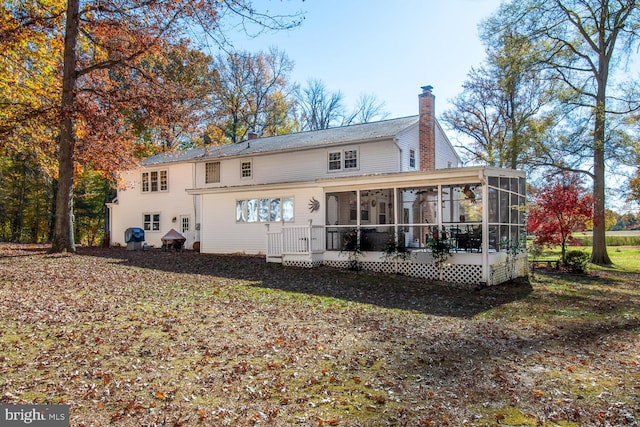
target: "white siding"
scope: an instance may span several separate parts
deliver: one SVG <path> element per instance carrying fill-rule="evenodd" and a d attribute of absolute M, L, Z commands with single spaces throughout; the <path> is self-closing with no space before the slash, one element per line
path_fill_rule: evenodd
<path fill-rule="evenodd" d="M 250 156 L 239 158 L 220 159 L 221 163 L 221 182 L 217 184 L 205 184 L 205 162 L 196 164 L 196 187 L 201 188 L 289 182 L 304 181 L 341 176 L 350 176 L 398 172 L 398 166 L 399 148 L 390 140 L 349 145 L 330 148 L 326 147 L 299 151 Z M 332 151 L 346 150 L 357 149 L 359 167 L 353 170 L 341 171 L 328 171 L 328 153 Z M 249 158 L 253 165 L 253 175 L 251 179 L 241 178 L 240 173 L 240 164 Z"/>
<path fill-rule="evenodd" d="M 452 167 L 461 167 L 461 160 L 440 125 L 436 121 L 436 148 L 435 165 L 436 169 L 442 169 Z"/>
<path fill-rule="evenodd" d="M 190 230 L 185 234 L 187 247 L 191 247 L 196 237 L 195 226 L 198 219 L 196 215 L 196 196 L 187 195 L 185 188 L 192 188 L 193 166 L 188 163 L 168 164 L 163 166 L 143 169 L 147 171 L 160 170 L 168 170 L 168 192 L 142 192 L 141 177 L 142 170 L 138 169 L 126 172 L 121 175 L 123 188 L 118 190 L 118 202 L 112 206 L 111 243 L 126 246 L 124 239 L 125 230 L 130 227 L 143 227 L 143 213 L 160 213 L 160 229 L 156 231 L 145 231 L 145 242 L 158 248 L 162 244 L 160 239 L 172 228 L 180 232 L 180 216 L 186 216 L 190 217 Z M 171 221 L 175 216 L 176 222 Z"/>
<path fill-rule="evenodd" d="M 202 208 L 203 216 L 201 226 L 201 251 L 207 253 L 233 253 L 262 254 L 266 253 L 266 223 L 236 223 L 236 201 L 255 198 L 294 197 L 294 222 L 287 222 L 286 225 L 308 226 L 310 219 L 313 224 L 319 225 L 324 224 L 325 207 L 322 189 L 318 188 L 304 188 L 289 191 L 281 190 L 264 192 L 252 191 L 242 191 L 218 194 L 206 194 L 202 196 Z M 320 210 L 312 213 L 309 209 L 309 201 L 313 197 L 320 202 Z M 281 222 L 271 222 L 270 226 L 273 231 L 281 228 Z"/>
<path fill-rule="evenodd" d="M 418 125 L 417 123 L 399 134 L 398 134 L 396 143 L 401 151 L 400 167 L 398 171 L 414 171 L 419 169 L 419 146 Z M 411 149 L 415 150 L 416 156 L 416 165 L 412 169 L 409 165 L 409 158 Z"/>

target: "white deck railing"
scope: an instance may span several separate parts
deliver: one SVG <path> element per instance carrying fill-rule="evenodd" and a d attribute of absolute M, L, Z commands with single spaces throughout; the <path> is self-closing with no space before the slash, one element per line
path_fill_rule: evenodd
<path fill-rule="evenodd" d="M 267 226 L 267 258 L 280 257 L 284 254 L 303 254 L 320 253 L 324 251 L 325 243 L 325 239 L 324 226 L 319 225 L 315 226 L 310 224 L 309 226 L 300 226 L 284 227 L 279 230 L 272 230 Z"/>

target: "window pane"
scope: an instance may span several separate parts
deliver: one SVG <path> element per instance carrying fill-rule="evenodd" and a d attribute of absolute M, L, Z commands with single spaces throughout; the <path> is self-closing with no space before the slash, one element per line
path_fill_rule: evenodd
<path fill-rule="evenodd" d="M 220 183 L 220 162 L 211 162 L 206 164 L 205 169 L 205 183 Z"/>
<path fill-rule="evenodd" d="M 149 174 L 148 172 L 144 172 L 143 174 L 142 172 L 142 191 L 144 192 L 148 192 L 149 190 Z"/>
<path fill-rule="evenodd" d="M 257 222 L 258 218 L 257 213 L 258 215 L 258 200 L 256 199 L 249 199 L 251 200 L 247 200 L 247 222 Z"/>
<path fill-rule="evenodd" d="M 344 164 L 345 169 L 353 168 L 357 168 L 357 150 L 347 150 L 349 151 L 345 151 L 344 156 L 345 157 Z"/>
<path fill-rule="evenodd" d="M 281 219 L 281 201 L 279 198 L 275 198 L 270 200 L 270 221 L 280 221 Z"/>
<path fill-rule="evenodd" d="M 241 165 L 241 176 L 244 178 L 251 177 L 252 175 L 252 173 L 251 162 L 242 162 Z"/>
<path fill-rule="evenodd" d="M 259 202 L 259 206 L 258 217 L 260 222 L 268 222 L 269 220 L 269 200 L 267 199 L 260 199 Z"/>
<path fill-rule="evenodd" d="M 489 206 L 489 223 L 495 223 L 499 222 L 499 218 L 498 211 L 499 213 L 498 195 L 498 191 L 494 188 L 489 188 L 488 190 L 489 202 L 488 200 Z"/>
<path fill-rule="evenodd" d="M 161 171 L 160 172 L 160 191 L 166 191 L 168 187 L 167 180 L 167 171 L 165 170 Z"/>
<path fill-rule="evenodd" d="M 499 222 L 502 223 L 509 223 L 509 193 L 505 191 L 500 191 L 500 217 Z"/>
<path fill-rule="evenodd" d="M 489 248 L 495 251 L 499 251 L 499 235 L 498 226 L 496 225 L 493 225 L 489 226 Z"/>
<path fill-rule="evenodd" d="M 236 221 L 239 222 L 244 222 L 246 221 L 245 210 L 245 201 L 236 201 Z"/>
<path fill-rule="evenodd" d="M 504 190 L 509 190 L 510 179 L 505 177 L 500 177 L 500 181 L 499 179 L 500 184 L 500 188 Z"/>
<path fill-rule="evenodd" d="M 294 219 L 294 199 L 292 198 L 284 198 L 282 204 L 283 211 L 282 216 L 283 214 L 283 220 L 286 222 L 292 222 Z"/>
<path fill-rule="evenodd" d="M 181 220 L 181 232 L 184 233 L 189 231 L 189 217 L 182 217 Z"/>
<path fill-rule="evenodd" d="M 153 191 L 158 191 L 158 172 L 156 171 L 154 171 L 150 173 L 150 191 L 155 192 Z"/>
<path fill-rule="evenodd" d="M 340 170 L 341 168 L 341 153 L 339 152 L 332 152 L 334 153 L 329 153 L 329 170 Z"/>

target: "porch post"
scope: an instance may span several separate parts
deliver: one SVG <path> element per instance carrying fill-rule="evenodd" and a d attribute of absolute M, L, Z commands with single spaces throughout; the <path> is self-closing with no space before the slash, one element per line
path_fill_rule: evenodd
<path fill-rule="evenodd" d="M 393 190 L 393 205 L 394 209 L 392 211 L 392 215 L 393 215 L 392 219 L 394 226 L 394 234 L 396 241 L 397 246 L 400 244 L 399 239 L 398 216 L 397 214 L 399 210 L 398 203 L 398 188 L 394 187 Z M 404 248 L 405 243 L 403 240 L 402 244 Z M 403 238 L 404 240 L 404 235 Z"/>
<path fill-rule="evenodd" d="M 442 185 L 438 183 L 438 200 L 436 208 L 436 215 L 437 221 L 436 221 L 438 232 L 439 236 L 442 230 L 442 225 L 443 203 L 444 199 L 443 201 Z"/>
<path fill-rule="evenodd" d="M 269 235 L 270 228 L 270 224 L 266 223 L 268 224 L 265 224 L 266 228 L 266 254 L 265 261 L 268 262 L 270 251 L 270 233 Z"/>
<path fill-rule="evenodd" d="M 482 199 L 483 203 L 482 210 L 482 239 L 481 243 L 482 251 L 482 278 L 485 285 L 487 286 L 491 285 L 490 280 L 489 246 L 489 228 L 488 224 L 489 214 L 489 197 L 488 180 L 486 176 L 486 171 L 480 173 L 480 180 L 482 188 Z"/>

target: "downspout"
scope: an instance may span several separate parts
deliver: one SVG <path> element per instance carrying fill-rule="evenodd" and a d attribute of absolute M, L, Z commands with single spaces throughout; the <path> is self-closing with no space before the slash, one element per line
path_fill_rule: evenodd
<path fill-rule="evenodd" d="M 193 234 L 194 236 L 194 243 L 200 241 L 200 228 L 199 224 L 200 224 L 199 218 L 200 216 L 197 207 L 197 199 L 198 195 L 194 194 L 193 193 L 192 197 L 194 220 L 193 226 L 194 230 Z M 196 170 L 196 165 L 195 161 L 192 165 L 192 188 L 196 188 L 196 181 L 197 177 Z"/>
<path fill-rule="evenodd" d="M 398 171 L 404 171 L 402 159 L 403 159 L 403 151 L 398 142 L 399 141 L 397 137 L 396 138 L 395 136 L 393 140 L 395 145 L 398 149 Z"/>

